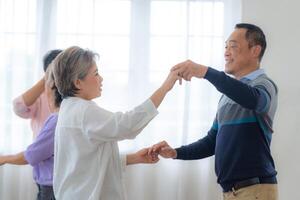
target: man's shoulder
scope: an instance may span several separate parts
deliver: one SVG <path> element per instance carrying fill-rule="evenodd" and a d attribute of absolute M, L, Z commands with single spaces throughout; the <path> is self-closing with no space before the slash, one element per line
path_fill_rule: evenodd
<path fill-rule="evenodd" d="M 261 86 L 267 89 L 267 90 L 274 89 L 277 94 L 278 92 L 278 88 L 276 84 L 271 78 L 267 76 L 267 74 L 263 73 L 265 74 L 262 74 L 257 77 L 250 82 L 251 85 L 254 86 Z"/>

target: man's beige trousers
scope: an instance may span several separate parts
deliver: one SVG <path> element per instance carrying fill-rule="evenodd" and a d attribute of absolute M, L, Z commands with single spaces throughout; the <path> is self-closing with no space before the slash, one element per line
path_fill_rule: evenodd
<path fill-rule="evenodd" d="M 277 184 L 258 184 L 243 188 L 242 188 L 234 192 L 229 192 L 223 193 L 223 199 L 226 200 L 278 200 L 278 191 Z"/>

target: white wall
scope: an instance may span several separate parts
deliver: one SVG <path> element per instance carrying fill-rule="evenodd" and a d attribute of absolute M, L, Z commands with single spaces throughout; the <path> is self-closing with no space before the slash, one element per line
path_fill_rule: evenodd
<path fill-rule="evenodd" d="M 266 34 L 268 45 L 267 51 L 263 61 L 263 65 L 270 77 L 275 80 L 279 87 L 279 104 L 275 124 L 275 131 L 272 144 L 273 155 L 277 166 L 279 182 L 279 195 L 281 200 L 293 200 L 300 199 L 300 190 L 299 186 L 300 178 L 300 120 L 299 116 L 300 112 L 300 82 L 299 84 L 300 68 L 299 62 L 300 54 L 300 11 L 299 13 L 300 4 L 300 0 L 242 0 L 242 21 L 247 22 L 254 23 L 262 27 Z"/>

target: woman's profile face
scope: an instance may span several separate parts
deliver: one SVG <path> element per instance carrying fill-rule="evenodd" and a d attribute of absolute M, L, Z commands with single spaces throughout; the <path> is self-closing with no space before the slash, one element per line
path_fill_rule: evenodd
<path fill-rule="evenodd" d="M 87 100 L 90 100 L 95 98 L 101 96 L 102 87 L 102 83 L 103 79 L 99 74 L 98 72 L 97 65 L 96 66 L 95 62 L 89 70 L 87 75 L 82 80 L 78 80 L 76 84 L 74 84 L 78 87 L 79 91 L 79 95 L 78 96 Z"/>

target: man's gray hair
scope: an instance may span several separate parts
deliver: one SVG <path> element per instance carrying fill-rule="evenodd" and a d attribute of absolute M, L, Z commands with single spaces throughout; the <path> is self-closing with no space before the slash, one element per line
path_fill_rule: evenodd
<path fill-rule="evenodd" d="M 56 86 L 60 94 L 63 98 L 71 96 L 75 96 L 78 92 L 79 89 L 74 85 L 74 81 L 79 79 L 81 80 L 85 78 L 89 70 L 95 63 L 95 58 L 99 55 L 89 50 L 83 49 L 77 46 L 73 46 L 68 48 L 59 54 L 54 61 L 53 66 L 53 73 Z"/>

